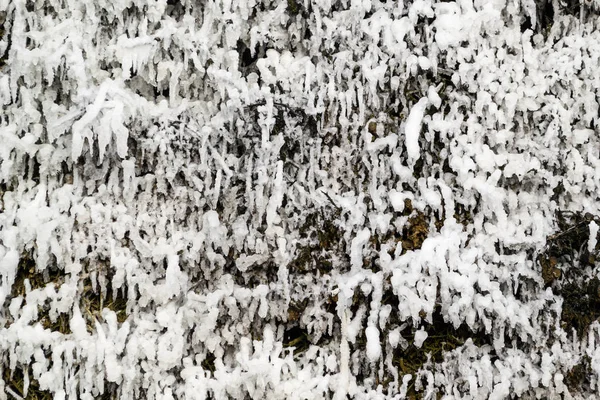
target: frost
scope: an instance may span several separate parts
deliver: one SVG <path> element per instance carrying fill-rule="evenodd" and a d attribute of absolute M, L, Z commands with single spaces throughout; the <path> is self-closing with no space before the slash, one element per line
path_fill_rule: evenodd
<path fill-rule="evenodd" d="M 428 98 L 421 98 L 411 109 L 405 124 L 405 144 L 408 156 L 412 163 L 418 160 L 421 156 L 420 152 L 419 139 L 421 135 L 421 131 L 422 127 L 424 114 L 429 102 Z"/>
<path fill-rule="evenodd" d="M 400 342 L 400 333 L 399 329 L 395 329 L 390 332 L 389 331 L 388 340 L 389 342 L 392 347 L 392 348 L 396 348 Z"/>
<path fill-rule="evenodd" d="M 361 268 L 362 264 L 363 247 L 367 242 L 370 236 L 370 229 L 364 229 L 358 233 L 356 237 L 352 240 L 352 244 L 350 254 L 351 263 L 354 268 Z"/>
<path fill-rule="evenodd" d="M 405 2 L 341 1 L 104 2 L 0 2 L 0 304 L 0 396 L 81 399 L 266 398 L 507 398 L 593 398 L 597 392 L 600 373 L 600 334 L 596 316 L 600 169 L 598 126 L 598 1 L 415 1 Z"/>
<path fill-rule="evenodd" d="M 442 103 L 442 99 L 441 98 L 434 87 L 429 87 L 428 90 L 428 99 L 429 103 L 433 105 L 434 107 L 439 109 Z"/>
<path fill-rule="evenodd" d="M 273 192 L 270 199 L 267 207 L 266 218 L 267 224 L 270 228 L 274 223 L 279 223 L 279 218 L 277 214 L 277 210 L 280 206 L 283 199 L 283 190 L 282 186 L 283 172 L 283 162 L 279 161 L 277 165 L 276 174 L 273 184 L 274 184 Z"/>
<path fill-rule="evenodd" d="M 144 67 L 152 57 L 154 52 L 154 41 L 152 37 L 143 37 L 129 38 L 125 35 L 120 35 L 115 46 L 116 56 L 121 59 L 124 80 L 131 78 L 131 73 L 136 73 Z"/>
<path fill-rule="evenodd" d="M 423 344 L 426 339 L 427 339 L 428 335 L 427 331 L 423 329 L 416 331 L 414 338 L 414 343 L 415 347 L 420 348 Z"/>
<path fill-rule="evenodd" d="M 594 221 L 591 221 L 589 225 L 589 238 L 588 242 L 587 247 L 588 252 L 593 253 L 595 252 L 595 250 L 597 242 L 597 237 L 599 228 L 598 224 Z"/>
<path fill-rule="evenodd" d="M 395 211 L 400 212 L 404 210 L 405 205 L 404 201 L 405 199 L 405 195 L 401 192 L 399 192 L 395 190 L 391 190 L 388 194 L 389 198 L 390 198 L 390 202 Z"/>
<path fill-rule="evenodd" d="M 3 246 L 2 250 L 0 262 L 0 274 L 2 277 L 2 283 L 0 295 L 0 302 L 3 303 L 9 293 L 13 283 L 16 276 L 19 259 L 18 253 L 14 250 L 7 251 Z"/>
<path fill-rule="evenodd" d="M 455 46 L 461 42 L 459 41 L 466 39 L 468 32 L 466 28 L 465 18 L 461 12 L 460 13 L 459 3 L 453 2 L 447 3 L 438 3 L 436 9 L 437 18 L 434 23 L 436 30 L 435 38 L 438 45 L 441 50 L 445 50 L 450 46 Z"/>
<path fill-rule="evenodd" d="M 587 129 L 577 129 L 573 131 L 573 139 L 575 144 L 582 144 L 586 143 L 589 139 L 590 135 L 594 134 L 593 130 Z"/>

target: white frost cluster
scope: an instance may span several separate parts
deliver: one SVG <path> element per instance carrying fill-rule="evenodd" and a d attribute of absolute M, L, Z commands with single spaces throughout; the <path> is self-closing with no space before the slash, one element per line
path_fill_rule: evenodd
<path fill-rule="evenodd" d="M 593 323 L 582 338 L 560 325 L 562 298 L 544 285 L 536 258 L 556 229 L 553 218 L 559 209 L 599 215 L 600 161 L 598 150 L 600 31 L 592 5 L 576 17 L 557 7 L 551 26 L 540 27 L 536 14 L 541 1 L 485 0 L 434 1 L 262 0 L 194 1 L 190 0 L 70 1 L 0 1 L 0 297 L 0 399 L 23 396 L 34 386 L 58 399 L 118 398 L 123 399 L 234 399 L 406 398 L 411 391 L 476 399 L 590 397 L 600 391 L 600 324 Z M 456 343 L 409 373 L 400 361 L 403 355 L 426 350 L 436 323 L 481 339 Z M 576 393 L 565 383 L 569 371 L 584 359 L 590 365 L 585 387 Z M 595 251 L 598 225 L 590 223 L 589 251 Z M 406 237 L 423 235 L 417 247 Z M 534 30 L 522 28 L 528 17 Z M 596 266 L 585 271 L 598 278 Z"/>

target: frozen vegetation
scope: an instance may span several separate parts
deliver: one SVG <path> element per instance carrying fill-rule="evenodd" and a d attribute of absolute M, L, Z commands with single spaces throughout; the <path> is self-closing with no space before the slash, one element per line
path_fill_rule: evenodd
<path fill-rule="evenodd" d="M 600 389 L 600 271 L 596 258 L 600 217 L 600 137 L 598 133 L 600 72 L 600 0 L 387 0 L 0 0 L 0 398 L 111 399 L 423 399 L 593 398 Z"/>

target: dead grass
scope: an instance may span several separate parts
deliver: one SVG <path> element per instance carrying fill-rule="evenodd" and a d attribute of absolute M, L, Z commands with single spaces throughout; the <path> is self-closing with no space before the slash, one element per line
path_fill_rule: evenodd
<path fill-rule="evenodd" d="M 591 278 L 584 276 L 585 268 L 594 266 L 600 245 L 599 243 L 591 253 L 587 248 L 589 237 L 589 224 L 593 221 L 600 224 L 600 219 L 588 213 L 558 211 L 555 216 L 558 232 L 548 237 L 546 249 L 537 258 L 541 271 L 542 278 L 546 287 L 551 286 L 556 294 L 563 297 L 563 308 L 561 316 L 562 327 L 567 331 L 575 330 L 580 337 L 586 333 L 591 323 L 600 318 L 600 281 L 597 277 Z"/>
<path fill-rule="evenodd" d="M 95 320 L 102 321 L 102 310 L 106 308 L 115 311 L 119 323 L 124 322 L 128 316 L 126 311 L 127 299 L 121 292 L 113 293 L 110 283 L 110 277 L 106 277 L 108 281 L 106 292 L 103 294 L 98 284 L 95 291 L 89 278 L 85 280 L 80 299 L 80 308 L 86 321 L 87 329 L 92 334 L 95 330 Z M 52 283 L 57 289 L 64 281 L 64 272 L 55 266 L 50 266 L 44 271 L 38 271 L 31 253 L 27 252 L 22 255 L 18 265 L 17 274 L 11 290 L 12 298 L 19 296 L 26 298 L 26 294 L 30 290 L 42 289 Z M 5 369 L 2 374 L 2 378 L 9 390 L 16 395 L 26 399 L 37 400 L 45 400 L 54 398 L 50 392 L 39 390 L 39 383 L 29 374 L 29 386 L 26 387 L 23 371 L 20 367 L 13 371 Z M 51 314 L 49 303 L 38 306 L 38 322 L 46 329 L 66 335 L 71 334 L 70 325 L 71 314 L 61 313 L 57 315 Z M 110 400 L 115 398 L 116 388 L 112 388 L 97 398 Z"/>
<path fill-rule="evenodd" d="M 21 256 L 18 266 L 15 280 L 12 286 L 11 297 L 14 298 L 19 296 L 26 297 L 27 287 L 31 290 L 42 289 L 51 284 L 58 288 L 64 282 L 64 276 L 63 272 L 55 266 L 50 266 L 43 271 L 38 271 L 32 256 L 31 252 L 25 252 Z M 38 306 L 38 321 L 46 329 L 64 334 L 70 334 L 71 332 L 69 327 L 70 315 L 63 313 L 56 315 L 50 314 L 50 304 L 46 304 Z"/>
<path fill-rule="evenodd" d="M 415 374 L 419 372 L 430 359 L 435 363 L 441 363 L 444 359 L 444 354 L 457 348 L 463 345 L 470 339 L 477 346 L 489 345 L 492 341 L 491 337 L 481 332 L 473 332 L 465 323 L 457 328 L 444 320 L 440 307 L 438 306 L 433 314 L 431 323 L 425 323 L 423 327 L 429 335 L 420 348 L 414 345 L 414 329 L 408 329 L 403 333 L 403 337 L 409 344 L 405 350 L 399 347 L 394 350 L 393 357 L 393 364 L 397 368 L 400 375 L 400 382 L 404 375 L 410 374 L 414 377 L 409 385 L 408 398 L 417 399 L 423 398 L 424 393 L 415 387 Z M 385 386 L 392 378 L 388 377 L 387 382 L 381 382 Z"/>
<path fill-rule="evenodd" d="M 593 372 L 591 368 L 591 360 L 589 356 L 584 356 L 577 365 L 571 368 L 565 377 L 564 383 L 568 388 L 570 393 L 589 393 L 589 389 L 591 385 L 591 377 L 593 376 Z"/>
<path fill-rule="evenodd" d="M 106 291 L 104 295 L 99 285 L 94 289 L 89 278 L 84 283 L 83 291 L 80 302 L 80 308 L 83 316 L 86 321 L 88 332 L 92 333 L 96 330 L 95 325 L 96 320 L 103 321 L 102 310 L 107 309 L 112 310 L 116 315 L 118 323 L 123 323 L 128 318 L 127 309 L 127 299 L 122 290 L 117 291 L 113 291 L 110 283 L 107 284 Z"/>
<path fill-rule="evenodd" d="M 332 260 L 334 256 L 344 257 L 344 241 L 341 229 L 335 224 L 335 220 L 339 217 L 339 210 L 330 210 L 316 211 L 308 215 L 305 222 L 299 230 L 303 243 L 297 246 L 296 255 L 294 259 L 289 266 L 291 272 L 303 274 L 310 273 L 320 273 L 321 276 L 330 273 L 332 269 Z"/>
<path fill-rule="evenodd" d="M 7 388 L 15 394 L 27 400 L 51 400 L 55 397 L 48 391 L 44 391 L 40 390 L 38 381 L 32 378 L 30 371 L 29 374 L 29 384 L 27 388 L 25 386 L 25 380 L 22 368 L 18 368 L 12 372 L 7 369 L 4 370 L 2 377 Z M 9 393 L 9 398 L 11 398 L 11 393 Z"/>

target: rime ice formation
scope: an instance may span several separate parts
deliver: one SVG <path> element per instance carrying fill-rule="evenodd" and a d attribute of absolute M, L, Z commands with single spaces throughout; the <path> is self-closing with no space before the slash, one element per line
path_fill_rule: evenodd
<path fill-rule="evenodd" d="M 568 256 L 537 257 L 560 247 L 558 211 L 599 216 L 600 165 L 598 127 L 600 36 L 595 3 L 497 0 L 317 1 L 226 0 L 34 1 L 0 1 L 0 398 L 25 398 L 36 391 L 58 399 L 313 399 L 452 398 L 591 398 L 599 392 L 600 325 L 596 320 L 577 327 L 564 322 L 579 304 L 595 304 L 594 292 L 569 297 L 565 289 L 597 282 L 597 219 L 578 221 L 577 234 L 590 238 Z"/>

